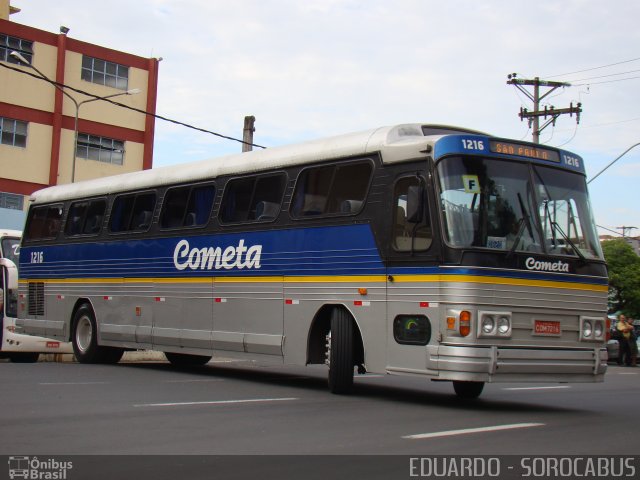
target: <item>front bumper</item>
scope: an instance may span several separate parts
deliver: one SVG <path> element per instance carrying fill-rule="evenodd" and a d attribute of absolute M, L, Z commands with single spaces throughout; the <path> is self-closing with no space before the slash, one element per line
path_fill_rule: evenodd
<path fill-rule="evenodd" d="M 433 345 L 428 347 L 427 369 L 438 372 L 437 379 L 447 380 L 493 382 L 602 382 L 607 368 L 607 353 L 605 348 L 595 347 L 591 349 L 538 349 L 528 348 L 474 347 L 451 345 Z"/>

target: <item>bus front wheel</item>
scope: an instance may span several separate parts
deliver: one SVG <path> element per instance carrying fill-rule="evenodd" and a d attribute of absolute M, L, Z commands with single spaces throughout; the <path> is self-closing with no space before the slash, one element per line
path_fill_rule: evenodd
<path fill-rule="evenodd" d="M 464 399 L 475 399 L 479 397 L 483 390 L 484 386 L 484 382 L 473 382 L 457 381 L 453 381 L 454 390 L 457 396 Z"/>
<path fill-rule="evenodd" d="M 327 358 L 329 366 L 328 382 L 330 391 L 336 394 L 346 394 L 350 393 L 353 387 L 354 365 L 354 352 L 353 343 L 354 339 L 353 324 L 349 313 L 339 307 L 332 311 L 331 320 L 330 333 L 328 341 L 328 347 Z"/>

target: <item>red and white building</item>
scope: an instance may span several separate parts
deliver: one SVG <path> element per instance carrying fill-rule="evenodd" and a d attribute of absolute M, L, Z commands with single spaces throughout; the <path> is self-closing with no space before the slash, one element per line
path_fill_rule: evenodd
<path fill-rule="evenodd" d="M 61 27 L 57 34 L 23 25 L 8 18 L 20 11 L 9 5 L 9 0 L 0 0 L 0 228 L 21 228 L 29 196 L 32 192 L 48 186 L 152 168 L 155 118 L 142 112 L 155 113 L 158 81 L 158 59 L 142 57 L 85 42 L 69 37 L 67 28 Z M 68 96 L 52 84 L 40 78 L 38 71 L 51 80 L 74 89 L 64 88 Z M 112 100 L 138 110 L 120 107 L 81 92 Z M 34 68 L 23 64 L 13 54 L 19 52 Z"/>

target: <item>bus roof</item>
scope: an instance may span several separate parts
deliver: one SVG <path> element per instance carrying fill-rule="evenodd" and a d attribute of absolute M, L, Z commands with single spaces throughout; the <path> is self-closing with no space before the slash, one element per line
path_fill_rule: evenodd
<path fill-rule="evenodd" d="M 443 135 L 453 133 L 465 133 L 482 134 L 472 130 L 440 125 L 403 124 L 390 126 L 295 144 L 236 154 L 190 163 L 157 168 L 46 188 L 35 192 L 31 197 L 31 201 L 37 203 L 45 203 L 117 193 L 166 185 L 208 180 L 224 175 L 242 174 L 306 164 L 334 159 L 380 152 L 383 163 L 391 163 L 423 157 L 425 148 Z"/>
<path fill-rule="evenodd" d="M 0 238 L 11 237 L 21 238 L 22 236 L 22 231 L 18 230 L 8 229 L 0 229 Z"/>

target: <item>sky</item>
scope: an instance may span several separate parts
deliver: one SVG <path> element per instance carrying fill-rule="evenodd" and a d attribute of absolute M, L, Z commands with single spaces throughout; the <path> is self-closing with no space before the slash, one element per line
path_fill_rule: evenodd
<path fill-rule="evenodd" d="M 69 37 L 147 57 L 160 57 L 157 114 L 240 139 L 245 115 L 256 116 L 254 143 L 270 147 L 400 123 L 431 123 L 457 125 L 516 140 L 531 140 L 531 131 L 518 115 L 521 107 L 533 110 L 529 98 L 507 83 L 507 75 L 572 83 L 546 97 L 542 104 L 564 109 L 581 101 L 583 111 L 579 122 L 565 114 L 541 133 L 540 143 L 570 150 L 583 157 L 589 179 L 640 140 L 640 31 L 637 27 L 640 7 L 638 0 L 535 0 L 385 0 L 111 0 L 105 3 L 82 0 L 10 0 L 21 12 L 12 16 L 12 21 L 57 33 L 61 24 L 70 28 Z M 589 185 L 594 213 L 601 234 L 620 232 L 619 226 L 636 226 L 631 235 L 640 235 L 640 145 L 632 149 Z M 173 165 L 240 152 L 242 144 L 157 120 L 153 166 Z"/>

